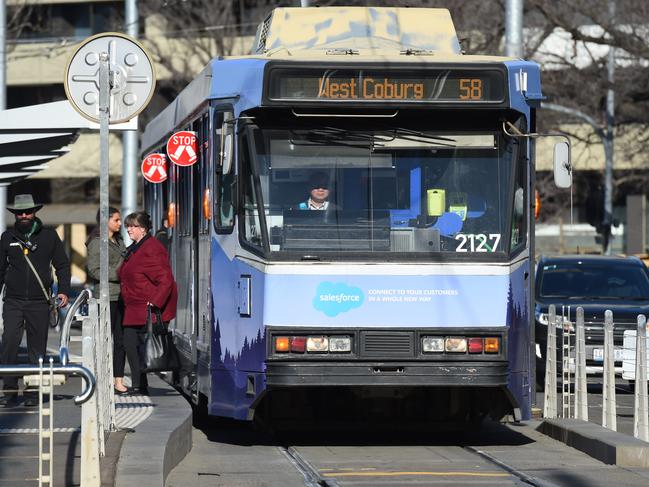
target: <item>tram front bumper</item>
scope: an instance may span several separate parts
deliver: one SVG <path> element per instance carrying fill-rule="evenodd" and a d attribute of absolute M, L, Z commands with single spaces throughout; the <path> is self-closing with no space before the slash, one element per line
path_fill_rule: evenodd
<path fill-rule="evenodd" d="M 508 379 L 508 368 L 506 362 L 458 362 L 434 363 L 416 362 L 295 362 L 267 361 L 266 366 L 266 387 L 354 386 L 419 386 L 468 387 L 491 387 L 506 386 Z"/>

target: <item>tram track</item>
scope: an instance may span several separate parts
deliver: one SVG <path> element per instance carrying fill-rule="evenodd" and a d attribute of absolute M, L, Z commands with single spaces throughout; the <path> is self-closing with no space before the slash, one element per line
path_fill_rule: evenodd
<path fill-rule="evenodd" d="M 322 475 L 319 470 L 315 467 L 294 446 L 281 446 L 277 448 L 281 453 L 302 476 L 304 480 L 304 485 L 308 487 L 340 487 L 338 481 L 333 478 L 328 478 Z M 520 487 L 557 487 L 556 485 L 531 476 L 503 462 L 492 455 L 484 451 L 472 446 L 462 445 L 454 445 L 458 448 L 477 456 L 511 476 L 514 484 Z M 383 475 L 408 476 L 415 472 L 404 472 L 395 471 L 391 472 L 382 472 Z M 444 472 L 438 472 L 436 476 L 444 477 Z M 449 472 L 448 476 L 454 476 L 458 472 Z M 421 474 L 434 474 L 434 472 L 423 472 L 422 470 Z M 482 474 L 486 476 L 490 474 Z"/>
<path fill-rule="evenodd" d="M 305 480 L 305 486 L 310 487 L 339 487 L 337 482 L 332 479 L 326 479 L 294 448 L 289 446 L 290 447 L 279 447 L 280 451 L 289 461 L 303 476 Z"/>
<path fill-rule="evenodd" d="M 484 459 L 509 473 L 515 477 L 522 483 L 518 484 L 522 486 L 545 487 L 556 487 L 554 484 L 532 477 L 521 471 L 501 461 L 489 454 L 472 446 L 465 446 L 462 448 Z"/>

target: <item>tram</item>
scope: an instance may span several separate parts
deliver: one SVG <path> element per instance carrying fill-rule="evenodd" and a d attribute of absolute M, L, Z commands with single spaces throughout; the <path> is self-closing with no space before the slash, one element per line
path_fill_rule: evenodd
<path fill-rule="evenodd" d="M 539 65 L 512 58 L 463 55 L 449 12 L 445 9 L 328 7 L 275 9 L 259 27 L 251 55 L 214 59 L 143 131 L 142 156 L 165 152 L 168 139 L 179 130 L 196 134 L 196 162 L 190 166 L 169 165 L 169 179 L 161 184 L 144 183 L 144 202 L 157 227 L 168 215 L 171 259 L 179 289 L 178 316 L 171 325 L 178 347 L 194 369 L 181 383 L 188 394 L 210 414 L 250 421 L 258 415 L 287 420 L 308 409 L 315 420 L 321 412 L 338 410 L 349 417 L 379 416 L 429 420 L 496 418 L 529 419 L 531 414 L 533 343 L 533 140 L 523 135 L 535 132 L 535 112 L 542 99 Z"/>

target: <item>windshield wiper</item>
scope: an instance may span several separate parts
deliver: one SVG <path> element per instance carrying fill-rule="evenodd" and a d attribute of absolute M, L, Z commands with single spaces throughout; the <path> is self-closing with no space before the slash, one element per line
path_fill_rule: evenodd
<path fill-rule="evenodd" d="M 294 145 L 311 145 L 315 144 L 324 145 L 332 145 L 354 147 L 370 147 L 374 146 L 381 147 L 383 143 L 389 143 L 398 138 L 405 141 L 416 142 L 428 141 L 440 146 L 451 147 L 455 147 L 455 140 L 451 138 L 430 135 L 420 131 L 402 128 L 363 132 L 361 131 L 350 131 L 334 127 L 321 127 L 321 128 L 306 130 L 292 130 L 291 134 L 301 138 L 303 140 L 297 140 L 291 137 L 290 142 Z"/>

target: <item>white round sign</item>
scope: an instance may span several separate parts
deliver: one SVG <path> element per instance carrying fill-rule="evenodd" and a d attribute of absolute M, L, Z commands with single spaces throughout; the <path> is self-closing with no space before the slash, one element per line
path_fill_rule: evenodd
<path fill-rule="evenodd" d="M 148 104 L 153 94 L 155 86 L 155 75 L 154 66 L 143 46 L 130 37 L 119 33 L 108 32 L 96 35 L 85 40 L 76 51 L 67 66 L 64 83 L 66 94 L 73 107 L 84 117 L 94 122 L 99 122 L 99 77 L 100 53 L 108 53 L 110 87 L 109 100 L 109 123 L 126 122 L 139 114 Z"/>

